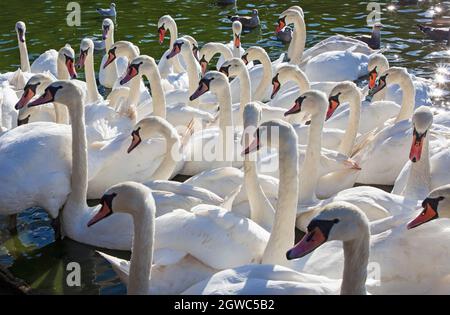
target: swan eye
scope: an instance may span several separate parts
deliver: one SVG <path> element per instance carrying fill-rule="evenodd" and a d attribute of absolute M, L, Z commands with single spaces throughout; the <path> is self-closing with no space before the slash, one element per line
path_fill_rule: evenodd
<path fill-rule="evenodd" d="M 249 62 L 248 59 L 248 54 L 244 54 L 241 58 L 243 60 L 246 66 Z"/>

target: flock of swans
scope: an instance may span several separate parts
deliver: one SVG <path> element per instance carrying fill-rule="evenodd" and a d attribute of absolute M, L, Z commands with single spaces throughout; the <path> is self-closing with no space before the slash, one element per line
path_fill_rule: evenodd
<path fill-rule="evenodd" d="M 103 38 L 107 53 L 103 57 L 98 75 L 100 84 L 112 90 L 106 99 L 99 94 L 94 66 L 94 42 L 90 39 L 82 39 L 78 59 L 71 45 L 45 52 L 30 65 L 26 42 L 26 25 L 20 21 L 16 25 L 21 65 L 17 72 L 0 74 L 0 214 L 13 217 L 29 207 L 42 207 L 56 220 L 61 234 L 78 242 L 102 248 L 132 251 L 131 260 L 127 261 L 102 253 L 132 294 L 414 294 L 450 292 L 450 186 L 450 116 L 431 107 L 429 82 L 408 73 L 407 69 L 391 66 L 381 51 L 372 49 L 364 41 L 341 35 L 332 36 L 307 49 L 305 16 L 301 7 L 293 6 L 280 14 L 277 31 L 293 24 L 291 42 L 287 53 L 272 61 L 264 49 L 256 46 L 243 50 L 241 43 L 242 24 L 237 20 L 232 23 L 232 41 L 227 44 L 212 42 L 201 47 L 192 36 L 179 36 L 176 21 L 166 14 L 157 22 L 160 44 L 170 32 L 170 45 L 158 63 L 129 41 L 114 41 L 114 23 L 109 18 L 102 21 Z M 368 85 L 360 88 L 352 81 L 369 76 Z M 216 155 L 224 158 L 207 159 L 204 155 L 210 145 Z M 306 234 L 294 247 L 296 227 Z M 88 207 L 87 199 L 100 199 L 100 206 Z M 177 175 L 186 175 L 190 178 L 183 183 L 172 180 Z M 379 267 L 378 277 L 372 277 L 368 270 L 375 265 Z M 373 185 L 393 185 L 391 194 Z M 85 81 L 77 80 L 77 69 L 84 69 Z M 151 93 L 144 87 L 143 76 L 149 81 Z M 217 66 L 210 64 L 218 56 Z"/>

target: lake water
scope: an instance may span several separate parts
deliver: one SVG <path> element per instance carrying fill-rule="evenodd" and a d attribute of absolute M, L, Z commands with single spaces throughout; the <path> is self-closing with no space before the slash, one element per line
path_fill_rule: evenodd
<path fill-rule="evenodd" d="M 247 13 L 254 8 L 258 8 L 262 24 L 260 28 L 244 34 L 242 40 L 244 48 L 254 45 L 263 46 L 273 59 L 288 48 L 274 37 L 274 29 L 278 14 L 291 5 L 301 4 L 305 12 L 308 34 L 307 47 L 335 33 L 352 35 L 371 32 L 366 23 L 368 1 L 295 0 L 268 0 L 238 1 L 238 7 L 229 6 L 223 7 L 215 5 L 215 0 L 183 0 L 135 1 L 115 0 L 118 11 L 115 39 L 132 41 L 140 47 L 142 53 L 158 59 L 167 47 L 167 39 L 163 45 L 158 45 L 157 22 L 160 16 L 170 13 L 177 21 L 180 34 L 191 34 L 202 44 L 211 41 L 229 42 L 232 36 L 227 15 L 236 12 Z M 19 234 L 12 238 L 6 228 L 6 219 L 0 217 L 0 264 L 7 266 L 18 277 L 23 279 L 40 293 L 63 294 L 124 294 L 126 290 L 108 264 L 96 254 L 95 249 L 66 239 L 56 241 L 47 215 L 41 209 L 30 209 L 19 216 Z M 49 48 L 59 49 L 68 42 L 78 52 L 80 40 L 87 35 L 101 38 L 101 28 L 102 18 L 96 13 L 95 8 L 108 6 L 107 1 L 79 1 L 82 11 L 81 27 L 69 27 L 66 22 L 66 1 L 58 0 L 41 1 L 12 1 L 3 3 L 0 15 L 0 73 L 17 69 L 20 63 L 14 26 L 17 21 L 22 20 L 27 23 L 27 42 L 31 60 Z M 450 99 L 447 95 L 448 74 L 446 67 L 450 58 L 450 51 L 446 43 L 436 43 L 426 39 L 416 28 L 416 23 L 431 23 L 432 20 L 426 12 L 435 1 L 421 1 L 420 5 L 389 7 L 382 1 L 382 21 L 383 25 L 382 42 L 392 66 L 404 66 L 417 75 L 432 79 L 436 86 L 435 104 L 447 107 L 450 103 Z M 82 269 L 82 286 L 73 288 L 66 286 L 66 265 L 71 262 L 79 262 Z M 106 251 L 128 259 L 130 253 Z M 100 63 L 101 55 L 97 55 L 96 62 Z"/>

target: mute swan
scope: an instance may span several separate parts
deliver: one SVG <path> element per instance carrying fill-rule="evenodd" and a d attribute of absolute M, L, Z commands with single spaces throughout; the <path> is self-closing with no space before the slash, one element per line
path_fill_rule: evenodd
<path fill-rule="evenodd" d="M 369 75 L 369 83 L 368 85 L 369 89 L 374 88 L 378 77 L 390 68 L 389 62 L 383 54 L 376 53 L 370 56 L 368 65 Z M 418 77 L 412 74 L 410 74 L 416 92 L 415 97 L 415 108 L 424 105 L 428 106 L 432 105 L 430 94 L 432 93 L 430 87 L 431 83 L 429 80 Z M 400 105 L 402 97 L 402 88 L 398 85 L 390 85 L 386 90 L 382 90 L 374 96 L 373 101 L 387 100 L 395 102 Z"/>
<path fill-rule="evenodd" d="M 163 90 L 161 83 L 161 79 L 158 68 L 153 58 L 146 56 L 141 56 L 131 61 L 126 76 L 121 80 L 121 84 L 124 84 L 136 77 L 140 80 L 145 75 L 149 81 L 152 94 L 153 115 L 161 117 L 168 120 L 171 124 L 180 130 L 180 133 L 184 133 L 189 124 L 193 119 L 203 122 L 204 125 L 213 121 L 214 117 L 209 113 L 183 103 L 179 103 L 166 108 L 166 96 L 170 98 L 173 93 L 169 92 L 167 96 Z"/>
<path fill-rule="evenodd" d="M 183 96 L 189 96 L 193 94 L 197 88 L 200 78 L 200 74 L 201 70 L 199 65 L 192 52 L 193 48 L 192 44 L 189 37 L 183 37 L 176 40 L 174 44 L 171 52 L 165 57 L 169 59 L 173 58 L 181 54 L 186 63 L 187 70 L 189 81 L 188 95 L 183 94 Z M 210 96 L 212 95 L 210 94 L 203 96 L 200 100 L 194 99 L 179 99 L 178 97 L 178 102 L 181 101 L 185 103 L 189 103 L 190 106 L 197 108 L 208 109 L 211 105 L 215 105 L 217 102 L 216 98 Z M 178 93 L 181 91 L 177 91 Z"/>
<path fill-rule="evenodd" d="M 382 233 L 370 236 L 369 270 L 378 280 L 376 285 L 369 287 L 372 294 L 444 294 L 449 291 L 446 279 L 450 271 L 448 266 L 449 254 L 449 238 L 448 234 L 449 220 L 443 219 L 422 226 L 411 231 L 405 230 L 405 222 Z M 312 254 L 304 258 L 304 267 L 301 271 L 336 279 L 340 278 L 339 270 L 346 265 L 345 258 L 346 247 L 336 242 L 329 242 L 316 249 Z M 431 210 L 436 207 L 441 196 L 437 194 L 432 196 L 437 199 L 428 199 L 424 201 L 424 215 L 419 215 L 419 220 L 410 222 L 409 228 L 433 216 L 435 212 Z M 414 212 L 410 211 L 405 218 L 413 218 Z M 316 233 L 312 240 L 320 240 L 321 236 Z M 371 231 L 375 223 L 371 223 Z M 410 255 L 413 253 L 421 253 L 418 255 Z"/>
<path fill-rule="evenodd" d="M 338 81 L 349 80 L 353 81 L 362 76 L 367 74 L 367 64 L 369 55 L 373 52 L 367 45 L 355 39 L 348 38 L 343 36 L 335 36 L 327 38 L 306 51 L 304 51 L 306 39 L 306 28 L 304 18 L 301 12 L 291 8 L 282 13 L 279 18 L 277 30 L 280 30 L 288 24 L 294 23 L 294 34 L 288 51 L 288 55 L 291 63 L 301 66 L 310 80 L 319 82 L 326 81 Z"/>
<path fill-rule="evenodd" d="M 242 162 L 237 155 L 239 151 L 240 145 L 235 139 L 235 133 L 233 121 L 231 98 L 228 79 L 224 74 L 214 71 L 210 71 L 200 81 L 194 94 L 189 99 L 194 100 L 209 91 L 213 92 L 217 97 L 220 106 L 219 115 L 219 126 L 217 127 L 200 130 L 192 135 L 186 146 L 186 161 L 180 174 L 187 175 L 194 175 L 204 171 L 226 166 L 242 166 Z"/>
<path fill-rule="evenodd" d="M 303 111 L 312 116 L 309 134 L 308 147 L 301 171 L 300 182 L 299 204 L 296 227 L 304 230 L 312 217 L 317 211 L 321 207 L 333 201 L 346 201 L 359 207 L 367 216 L 371 221 L 385 218 L 393 214 L 403 213 L 416 205 L 416 201 L 406 202 L 403 197 L 386 193 L 382 190 L 371 187 L 357 187 L 344 190 L 327 199 L 319 201 L 316 197 L 320 175 L 320 161 L 315 157 L 320 154 L 321 142 L 321 130 L 328 106 L 325 96 L 320 91 L 309 91 L 301 95 L 295 106 L 286 114 L 290 114 Z M 353 179 L 359 173 L 353 170 L 354 174 L 349 173 L 343 174 L 341 178 L 334 179 L 338 183 L 348 178 Z"/>
<path fill-rule="evenodd" d="M 240 83 L 240 104 L 234 104 L 232 110 L 233 120 L 235 127 L 243 126 L 243 114 L 245 105 L 252 101 L 251 90 L 252 92 L 252 84 L 250 78 L 249 72 L 244 62 L 239 58 L 233 58 L 222 65 L 220 71 L 230 77 L 236 77 Z M 284 118 L 285 109 L 273 107 L 261 103 L 262 116 L 261 121 L 263 122 L 274 119 L 280 119 Z"/>
<path fill-rule="evenodd" d="M 253 99 L 257 101 L 266 101 L 270 100 L 272 74 L 278 70 L 283 64 L 284 54 L 283 54 L 276 60 L 272 62 L 266 51 L 262 48 L 257 46 L 252 46 L 246 50 L 242 58 L 249 69 L 249 74 L 252 85 L 252 91 Z M 232 92 L 237 83 L 235 79 L 231 84 Z M 254 61 L 259 61 L 261 65 L 252 66 Z"/>
<path fill-rule="evenodd" d="M 170 75 L 182 73 L 186 71 L 180 60 L 181 56 L 168 60 L 167 56 L 171 51 L 175 42 L 178 38 L 178 30 L 177 25 L 174 19 L 169 15 L 164 15 L 159 19 L 158 24 L 159 43 L 163 44 L 166 32 L 169 31 L 170 34 L 169 49 L 165 51 L 160 60 L 158 66 L 159 70 L 161 74 L 162 78 L 166 79 Z M 188 86 L 183 86 L 184 89 Z"/>
<path fill-rule="evenodd" d="M 20 54 L 21 66 L 22 71 L 26 72 L 39 73 L 49 71 L 55 76 L 57 75 L 57 58 L 58 54 L 55 49 L 49 50 L 37 57 L 31 66 L 29 60 L 27 47 L 25 39 L 26 30 L 26 26 L 24 22 L 20 21 L 16 23 L 16 29 Z"/>
<path fill-rule="evenodd" d="M 367 294 L 366 288 L 367 272 L 369 252 L 369 231 L 367 218 L 358 208 L 350 204 L 341 202 L 328 205 L 312 220 L 308 228 L 308 234 L 293 248 L 286 252 L 287 259 L 293 259 L 303 257 L 325 242 L 334 240 L 341 241 L 345 244 L 345 265 L 343 272 L 342 281 L 295 271 L 279 265 L 247 265 L 232 269 L 228 269 L 215 274 L 182 293 L 187 295 L 202 294 L 224 294 L 243 295 L 250 294 L 255 295 L 302 294 L 339 294 Z"/>
<path fill-rule="evenodd" d="M 113 61 L 115 65 L 111 67 L 104 68 L 104 65 L 107 61 L 109 55 L 105 54 L 102 59 L 100 66 L 99 73 L 99 81 L 101 85 L 107 88 L 112 88 L 117 80 L 126 70 L 128 63 L 126 57 L 120 57 Z M 103 20 L 102 27 L 102 31 L 103 33 L 102 38 L 105 44 L 105 48 L 108 53 L 114 43 L 114 30 L 115 28 L 114 23 L 111 19 L 107 18 Z"/>
<path fill-rule="evenodd" d="M 446 166 L 449 162 L 450 152 L 448 148 L 439 151 L 432 156 L 429 147 L 429 136 L 428 132 L 431 128 L 433 120 L 433 116 L 430 110 L 421 106 L 420 108 L 415 111 L 425 117 L 420 120 L 414 114 L 413 121 L 413 141 L 409 158 L 410 160 L 405 165 L 395 183 L 392 193 L 402 195 L 408 198 L 424 199 L 431 190 L 449 183 L 449 174 Z M 422 180 L 412 186 L 407 180 L 410 176 L 418 178 L 422 178 Z M 420 170 L 412 167 L 417 164 L 423 164 Z"/>
<path fill-rule="evenodd" d="M 231 49 L 233 57 L 237 58 L 241 58 L 241 57 L 244 53 L 245 52 L 241 45 L 242 26 L 241 22 L 235 20 L 232 24 L 233 39 L 230 43 L 226 44 L 227 47 Z M 221 55 L 216 65 L 220 68 L 224 61 L 224 57 L 225 56 Z"/>
<path fill-rule="evenodd" d="M 208 65 L 210 61 L 216 54 L 220 54 L 223 60 L 221 64 L 217 63 L 216 70 L 220 70 L 221 65 L 225 62 L 233 58 L 233 54 L 230 48 L 224 44 L 216 42 L 211 42 L 206 44 L 200 49 L 199 53 L 200 61 L 199 61 L 202 71 L 202 75 L 205 75 L 208 69 Z"/>
<path fill-rule="evenodd" d="M 90 39 L 86 38 L 81 41 L 80 48 L 79 60 L 77 64 L 77 68 L 80 69 L 84 67 L 85 73 L 85 77 L 87 89 L 87 103 L 90 104 L 98 102 L 103 100 L 103 98 L 98 91 L 96 80 L 94 65 L 94 56 L 93 58 L 94 50 L 94 42 Z"/>
<path fill-rule="evenodd" d="M 129 276 L 127 284 L 127 294 L 132 295 L 143 295 L 149 293 L 152 264 L 154 251 L 155 233 L 155 218 L 156 206 L 150 189 L 137 183 L 129 182 L 125 182 L 110 188 L 103 196 L 101 201 L 102 207 L 99 213 L 105 212 L 109 215 L 114 212 L 130 214 L 133 219 L 134 232 L 134 236 L 132 247 L 132 254 L 129 266 Z M 120 262 L 118 258 L 99 252 L 104 258 L 111 262 L 113 267 L 121 269 L 121 263 L 115 264 L 113 262 Z M 100 217 L 96 215 L 88 222 L 88 226 L 92 226 L 107 216 Z M 112 204 L 114 201 L 114 208 Z"/>
<path fill-rule="evenodd" d="M 438 219 L 446 219 L 450 218 L 450 207 L 448 203 L 450 199 L 450 185 L 447 184 L 434 189 L 423 199 L 422 205 L 423 209 L 417 217 L 407 224 L 407 228 L 412 229 L 417 227 L 428 222 Z"/>
<path fill-rule="evenodd" d="M 403 91 L 403 96 L 402 105 L 398 114 L 394 122 L 388 123 L 383 127 L 375 130 L 360 140 L 355 150 L 353 156 L 359 163 L 363 170 L 358 175 L 357 182 L 368 184 L 392 185 L 406 162 L 408 158 L 407 154 L 410 143 L 411 125 L 411 119 L 414 109 L 415 90 L 410 77 L 405 68 L 390 67 L 378 80 L 378 84 L 375 88 L 371 90 L 370 94 L 375 94 L 392 84 L 400 84 Z"/>
<path fill-rule="evenodd" d="M 127 64 L 132 60 L 136 58 L 140 55 L 139 48 L 130 42 L 126 41 L 118 41 L 113 44 L 111 48 L 107 53 L 108 57 L 107 61 L 103 64 L 103 68 L 108 68 L 112 63 L 112 67 L 118 67 L 114 62 L 117 58 L 124 57 L 127 59 Z M 142 113 L 140 109 L 148 108 L 145 105 L 151 102 L 151 98 L 150 94 L 144 84 L 141 81 L 139 88 L 139 93 L 136 89 L 133 93 L 138 93 L 139 97 L 133 96 L 133 98 L 137 100 L 137 104 L 133 104 L 138 108 L 138 114 L 140 118 L 148 114 L 145 110 Z M 120 86 L 120 80 L 117 80 L 113 88 L 115 89 Z M 130 85 L 126 87 L 131 87 L 131 82 Z"/>
<path fill-rule="evenodd" d="M 144 238 L 139 237 L 134 240 L 139 242 L 139 255 L 134 252 L 131 263 L 108 255 L 103 255 L 112 265 L 122 281 L 131 285 L 134 268 L 150 270 L 152 279 L 144 278 L 150 285 L 148 293 L 159 294 L 180 293 L 199 281 L 211 275 L 219 269 L 224 269 L 224 266 L 236 266 L 242 263 L 251 263 L 260 257 L 268 237 L 267 232 L 252 222 L 238 217 L 229 212 L 206 206 L 201 206 L 193 209 L 192 213 L 182 210 L 177 210 L 159 217 L 155 221 L 155 245 L 149 248 L 143 244 L 148 244 L 151 237 L 147 226 Z M 151 190 L 140 184 L 127 182 L 115 186 L 109 189 L 102 198 L 102 208 L 89 222 L 93 228 L 102 221 L 109 220 L 114 212 L 127 211 L 131 212 L 135 209 L 155 209 Z M 146 259 L 146 264 L 137 256 L 154 248 L 153 267 L 150 260 Z M 185 252 L 184 257 L 179 255 L 169 261 L 169 247 L 176 254 Z M 231 251 L 236 255 L 228 255 Z M 131 205 L 129 200 L 135 200 Z M 142 226 L 140 233 L 145 229 Z M 145 271 L 144 276 L 149 275 Z M 126 208 L 131 210 L 120 210 Z"/>

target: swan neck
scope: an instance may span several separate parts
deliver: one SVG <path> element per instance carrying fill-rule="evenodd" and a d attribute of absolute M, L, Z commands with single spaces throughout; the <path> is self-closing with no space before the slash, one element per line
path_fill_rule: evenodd
<path fill-rule="evenodd" d="M 114 43 L 114 27 L 112 27 L 111 26 L 109 36 L 106 38 L 105 43 L 105 47 L 107 53 L 111 48 Z"/>
<path fill-rule="evenodd" d="M 55 115 L 55 122 L 58 124 L 68 124 L 69 122 L 68 112 L 67 107 L 59 103 L 55 102 L 52 104 L 54 105 Z"/>
<path fill-rule="evenodd" d="M 227 86 L 216 93 L 219 103 L 220 108 L 219 113 L 219 137 L 218 158 L 227 162 L 230 167 L 234 158 L 234 138 L 232 108 L 231 94 L 230 89 L 228 83 Z"/>
<path fill-rule="evenodd" d="M 149 78 L 149 82 L 152 94 L 153 110 L 153 115 L 166 119 L 166 100 L 164 91 L 161 83 L 162 79 L 157 67 L 156 68 L 156 64 L 154 70 L 144 74 Z"/>
<path fill-rule="evenodd" d="M 81 100 L 77 100 L 78 104 L 69 108 L 69 113 L 71 122 L 72 134 L 72 167 L 71 190 L 69 201 L 78 205 L 86 206 L 88 179 L 87 142 L 85 127 L 84 107 Z"/>
<path fill-rule="evenodd" d="M 343 246 L 344 254 L 344 264 L 343 279 L 341 287 L 341 295 L 366 295 L 367 293 L 365 284 L 367 277 L 367 270 L 369 259 L 370 236 L 368 229 L 358 238 L 351 241 L 344 242 Z"/>
<path fill-rule="evenodd" d="M 293 36 L 295 37 L 295 41 L 290 45 L 296 44 L 290 51 L 291 54 L 289 56 L 289 49 L 288 52 L 288 56 L 290 60 L 290 63 L 298 65 L 302 62 L 301 61 L 305 47 L 306 41 L 306 27 L 304 19 L 299 13 L 294 20 L 294 32 Z"/>
<path fill-rule="evenodd" d="M 57 70 L 58 80 L 68 80 L 70 79 L 68 71 L 64 62 L 59 59 L 61 58 L 58 58 L 57 63 Z"/>
<path fill-rule="evenodd" d="M 266 97 L 267 93 L 268 90 L 271 84 L 271 81 L 273 77 L 273 74 L 271 61 L 268 55 L 264 53 L 261 53 L 259 57 L 263 71 L 263 76 L 255 92 L 254 96 L 254 100 L 257 101 L 264 101 Z"/>
<path fill-rule="evenodd" d="M 301 172 L 300 181 L 299 203 L 303 205 L 313 204 L 316 200 L 315 192 L 319 176 L 318 171 L 321 157 L 322 139 L 322 131 L 325 118 L 325 111 L 322 111 L 312 116 L 309 131 L 308 141 L 305 158 Z"/>
<path fill-rule="evenodd" d="M 162 133 L 166 141 L 166 149 L 165 153 L 164 158 L 158 168 L 152 176 L 152 180 L 167 180 L 171 178 L 174 172 L 177 165 L 177 161 L 176 161 L 175 157 L 180 157 L 181 153 L 181 142 L 175 129 L 171 130 L 167 130 Z"/>
<path fill-rule="evenodd" d="M 98 99 L 98 92 L 95 74 L 94 65 L 94 61 L 93 52 L 90 52 L 87 57 L 85 63 L 85 69 L 86 81 L 88 93 L 88 98 L 87 103 L 90 104 L 96 102 Z"/>
<path fill-rule="evenodd" d="M 151 271 L 153 256 L 153 248 L 155 229 L 155 223 L 152 217 L 152 212 L 148 205 L 144 203 L 143 207 L 147 210 L 134 215 L 134 235 L 130 265 L 129 282 L 127 292 L 130 295 L 145 295 L 149 293 Z"/>
<path fill-rule="evenodd" d="M 347 156 L 351 155 L 356 138 L 358 132 L 360 120 L 361 104 L 361 98 L 356 90 L 355 90 L 352 96 L 349 101 L 349 105 L 350 111 L 348 125 L 340 145 L 338 149 L 338 152 L 343 154 Z"/>
<path fill-rule="evenodd" d="M 298 69 L 297 71 L 294 71 L 290 79 L 294 81 L 299 87 L 301 92 L 306 92 L 306 91 L 310 90 L 310 84 L 309 80 L 306 76 L 304 72 Z"/>
<path fill-rule="evenodd" d="M 298 162 L 297 137 L 290 135 L 279 141 L 279 186 L 277 208 L 275 212 L 271 234 L 262 259 L 262 264 L 277 264 L 289 266 L 285 253 L 291 248 L 295 241 L 295 227 L 298 198 L 297 200 L 299 186 L 298 177 Z"/>
<path fill-rule="evenodd" d="M 28 53 L 26 42 L 22 43 L 19 39 L 18 42 L 20 55 L 21 69 L 24 72 L 31 72 L 31 70 Z"/>
<path fill-rule="evenodd" d="M 137 106 L 139 102 L 140 97 L 140 93 L 141 77 L 140 78 L 139 76 L 131 80 L 129 95 L 128 96 L 127 105 L 128 107 Z"/>
<path fill-rule="evenodd" d="M 240 100 L 239 113 L 238 120 L 233 123 L 237 126 L 243 126 L 243 116 L 244 110 L 246 105 L 251 102 L 251 85 L 250 76 L 248 71 L 246 67 L 241 71 L 241 72 L 239 76 L 240 86 Z"/>
<path fill-rule="evenodd" d="M 185 60 L 187 68 L 189 84 L 189 95 L 190 95 L 194 94 L 198 86 L 198 84 L 200 80 L 200 74 L 199 70 L 197 66 L 197 63 L 192 53 L 189 48 L 189 50 L 187 53 L 183 54 L 183 59 Z M 199 99 L 197 99 L 193 101 L 189 101 L 191 106 L 198 108 L 199 103 Z"/>
<path fill-rule="evenodd" d="M 429 143 L 428 136 L 426 136 L 424 142 L 422 150 L 423 152 L 419 161 L 412 163 L 407 182 L 403 193 L 402 194 L 405 198 L 409 200 L 423 200 L 427 196 L 431 189 L 431 179 L 430 164 Z"/>
<path fill-rule="evenodd" d="M 413 115 L 415 104 L 415 89 L 412 81 L 409 75 L 399 82 L 402 92 L 402 102 L 401 106 L 400 111 L 396 119 L 396 122 L 403 121 L 401 120 L 411 119 Z"/>

